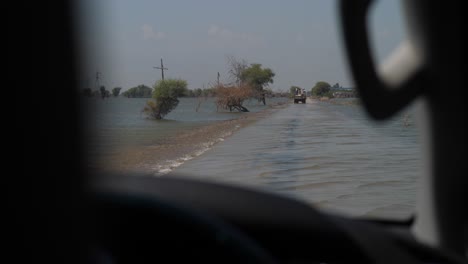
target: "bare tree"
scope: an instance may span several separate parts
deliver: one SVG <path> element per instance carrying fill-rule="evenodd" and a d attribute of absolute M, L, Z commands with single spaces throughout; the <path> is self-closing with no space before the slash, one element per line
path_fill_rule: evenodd
<path fill-rule="evenodd" d="M 253 89 L 249 85 L 233 86 L 228 86 L 220 85 L 216 87 L 216 93 L 217 97 L 216 102 L 217 108 L 229 109 L 231 111 L 235 109 L 242 112 L 249 112 L 249 110 L 242 105 L 244 101 L 251 97 L 253 93 Z"/>
<path fill-rule="evenodd" d="M 229 70 L 228 69 L 228 73 L 232 83 L 234 83 L 238 86 L 242 86 L 242 74 L 245 69 L 248 68 L 248 62 L 244 59 L 238 59 L 232 55 L 227 55 L 226 57 Z"/>
<path fill-rule="evenodd" d="M 231 55 L 226 56 L 228 67 L 228 73 L 232 83 L 225 85 L 218 82 L 214 87 L 217 98 L 216 102 L 217 108 L 229 109 L 229 111 L 237 110 L 244 112 L 248 112 L 248 110 L 242 105 L 245 100 L 249 98 L 254 97 L 265 104 L 265 96 L 267 92 L 264 88 L 269 83 L 273 83 L 274 72 L 268 68 L 263 69 L 261 64 L 253 64 L 249 65 L 247 61 L 243 59 L 238 59 Z"/>

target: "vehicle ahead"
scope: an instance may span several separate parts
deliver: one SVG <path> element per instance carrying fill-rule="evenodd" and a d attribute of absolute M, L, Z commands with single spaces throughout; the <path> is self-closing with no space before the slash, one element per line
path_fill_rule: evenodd
<path fill-rule="evenodd" d="M 28 106 L 18 110 L 23 133 L 20 157 L 24 174 L 14 178 L 15 182 L 7 201 L 13 204 L 13 228 L 6 228 L 14 233 L 10 244 L 21 254 L 14 254 L 14 260 L 30 257 L 36 262 L 79 263 L 98 263 L 155 262 L 169 256 L 171 262 L 205 260 L 221 262 L 307 262 L 454 263 L 466 263 L 467 212 L 466 207 L 466 115 L 463 64 L 461 55 L 464 51 L 465 32 L 461 17 L 461 3 L 446 3 L 427 1 L 408 1 L 408 15 L 418 53 L 408 53 L 407 45 L 401 57 L 409 60 L 407 68 L 397 67 L 402 75 L 397 74 L 385 81 L 401 90 L 388 90 L 376 73 L 368 46 L 365 19 L 369 1 L 343 1 L 341 6 L 345 39 L 350 56 L 352 70 L 365 105 L 371 115 L 381 119 L 390 116 L 416 97 L 422 95 L 426 98 L 430 146 L 425 178 L 421 180 L 421 192 L 414 221 L 402 222 L 361 220 L 324 214 L 307 205 L 279 196 L 241 188 L 183 179 L 117 176 L 99 177 L 94 181 L 80 162 L 80 134 L 78 105 L 74 99 L 64 100 L 58 96 L 77 98 L 71 89 L 64 89 L 62 83 L 74 83 L 76 56 L 74 48 L 71 5 L 56 3 L 46 12 L 47 20 L 38 19 L 36 23 L 46 23 L 48 41 L 44 43 L 49 57 L 36 61 L 50 61 L 45 73 L 48 77 L 47 92 L 21 98 L 20 106 Z M 21 30 L 15 35 L 30 40 L 32 36 Z M 32 114 L 41 118 L 24 120 Z M 450 86 L 450 93 L 442 88 Z"/>
<path fill-rule="evenodd" d="M 307 98 L 305 89 L 301 88 L 296 88 L 294 98 L 294 102 L 295 104 L 301 102 L 304 104 L 306 103 L 306 100 Z"/>

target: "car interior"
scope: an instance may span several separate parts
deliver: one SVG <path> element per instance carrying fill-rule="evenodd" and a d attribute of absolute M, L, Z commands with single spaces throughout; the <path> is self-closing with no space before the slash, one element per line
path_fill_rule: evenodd
<path fill-rule="evenodd" d="M 375 120 L 386 120 L 415 100 L 423 99 L 425 109 L 425 144 L 424 177 L 419 180 L 416 211 L 412 218 L 405 221 L 355 218 L 322 211 L 308 204 L 283 196 L 251 188 L 187 178 L 182 175 L 171 177 L 157 177 L 89 171 L 84 166 L 83 139 L 87 137 L 80 112 L 78 90 L 65 88 L 63 83 L 75 83 L 80 60 L 80 50 L 76 43 L 78 33 L 74 26 L 74 1 L 43 4 L 37 8 L 21 3 L 17 10 L 27 10 L 34 15 L 25 18 L 29 26 L 37 27 L 41 31 L 27 36 L 17 29 L 11 38 L 19 41 L 26 51 L 13 59 L 11 67 L 24 67 L 24 59 L 34 59 L 35 63 L 28 69 L 30 81 L 45 89 L 31 93 L 25 100 L 17 88 L 15 112 L 21 145 L 18 155 L 19 164 L 13 170 L 22 169 L 22 177 L 8 177 L 14 181 L 7 188 L 7 201 L 14 227 L 4 226 L 11 238 L 5 241 L 13 250 L 7 250 L 14 263 L 30 262 L 61 263 L 336 263 L 468 263 L 468 234 L 466 138 L 467 133 L 464 76 L 465 33 L 461 0 L 454 2 L 411 0 L 403 2 L 407 29 L 411 37 L 402 44 L 382 67 L 377 66 L 370 50 L 367 20 L 369 9 L 374 0 L 340 0 L 336 10 L 349 69 L 359 91 L 365 109 Z M 17 80 L 25 80 L 17 73 L 9 76 Z"/>

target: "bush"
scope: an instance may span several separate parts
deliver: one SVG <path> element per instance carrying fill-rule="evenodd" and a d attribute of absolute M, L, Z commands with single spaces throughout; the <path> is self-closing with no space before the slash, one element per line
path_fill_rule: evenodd
<path fill-rule="evenodd" d="M 229 109 L 231 112 L 233 108 L 243 112 L 249 112 L 246 108 L 242 106 L 243 102 L 254 94 L 254 90 L 251 86 L 247 85 L 233 86 L 229 86 L 219 85 L 216 89 L 216 93 L 217 97 L 216 104 L 218 108 L 220 107 L 224 109 Z"/>
<path fill-rule="evenodd" d="M 184 96 L 187 92 L 187 83 L 185 80 L 175 79 L 170 79 L 166 80 L 161 80 L 156 83 L 154 87 L 153 100 L 148 100 L 143 110 L 143 111 L 151 117 L 159 120 L 163 118 L 174 109 L 176 108 L 179 102 L 178 97 Z"/>
<path fill-rule="evenodd" d="M 143 85 L 139 85 L 136 87 L 130 88 L 130 89 L 122 93 L 123 96 L 130 98 L 149 98 L 152 96 L 153 90 L 153 89 L 147 86 Z"/>
<path fill-rule="evenodd" d="M 114 97 L 118 97 L 122 88 L 120 87 L 116 87 L 112 89 L 112 94 Z"/>

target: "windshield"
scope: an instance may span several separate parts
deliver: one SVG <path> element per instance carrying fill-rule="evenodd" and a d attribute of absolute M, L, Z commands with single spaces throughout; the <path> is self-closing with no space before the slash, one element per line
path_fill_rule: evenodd
<path fill-rule="evenodd" d="M 348 73 L 341 43 L 335 1 L 146 1 L 100 0 L 81 2 L 80 7 L 80 35 L 83 57 L 80 84 L 81 102 L 90 128 L 87 157 L 89 168 L 127 174 L 143 173 L 158 177 L 184 176 L 233 184 L 252 186 L 296 198 L 323 209 L 355 216 L 405 219 L 412 215 L 414 208 L 416 182 L 420 168 L 419 139 L 415 106 L 406 109 L 387 121 L 377 123 L 368 117 L 361 105 L 358 91 Z M 404 37 L 400 8 L 397 1 L 382 1 L 375 6 L 370 19 L 376 61 L 381 62 Z"/>

